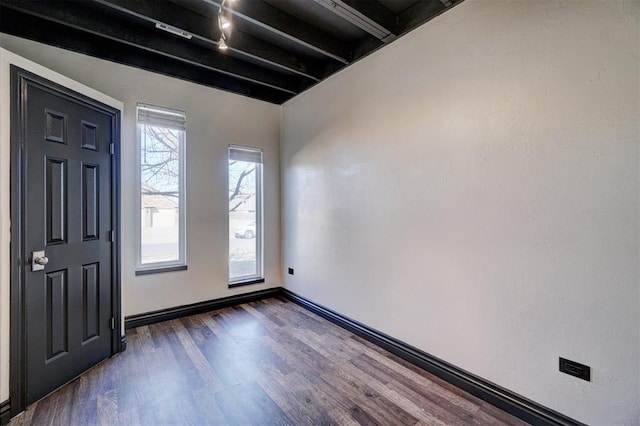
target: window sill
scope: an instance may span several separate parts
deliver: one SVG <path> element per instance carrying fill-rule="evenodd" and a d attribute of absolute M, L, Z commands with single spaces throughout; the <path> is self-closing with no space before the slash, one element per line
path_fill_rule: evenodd
<path fill-rule="evenodd" d="M 155 274 L 160 273 L 180 271 L 186 270 L 188 269 L 187 265 L 181 265 L 179 266 L 175 266 L 159 267 L 151 269 L 144 269 L 136 270 L 135 273 L 136 276 L 145 275 Z"/>
<path fill-rule="evenodd" d="M 260 278 L 256 279 L 252 278 L 253 279 L 249 279 L 242 281 L 238 281 L 230 283 L 229 283 L 228 287 L 231 288 L 237 287 L 254 284 L 260 283 L 264 283 L 265 279 L 264 278 Z"/>

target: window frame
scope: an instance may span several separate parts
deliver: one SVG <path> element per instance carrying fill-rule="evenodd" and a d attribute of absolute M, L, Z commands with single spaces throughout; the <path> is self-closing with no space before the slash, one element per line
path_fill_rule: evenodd
<path fill-rule="evenodd" d="M 259 152 L 261 161 L 256 163 L 256 197 L 256 216 L 255 220 L 256 224 L 256 231 L 255 235 L 256 241 L 256 273 L 254 274 L 232 278 L 230 274 L 231 270 L 230 265 L 230 213 L 227 206 L 227 235 L 229 235 L 227 242 L 227 246 L 228 284 L 229 288 L 265 282 L 264 271 L 264 231 L 263 227 L 264 219 L 263 191 L 264 153 L 262 148 L 235 144 L 229 144 L 227 152 L 227 169 L 226 190 L 228 195 L 229 185 L 229 163 L 231 159 L 231 149 L 245 150 L 255 152 Z"/>
<path fill-rule="evenodd" d="M 136 201 L 136 264 L 135 275 L 142 275 L 183 270 L 187 270 L 186 234 L 186 112 L 180 110 L 144 103 L 137 102 L 136 107 L 136 187 L 137 192 Z M 178 201 L 178 260 L 147 263 L 142 263 L 142 184 L 142 155 L 141 151 L 142 143 L 142 130 L 138 115 L 139 108 L 151 108 L 175 114 L 182 114 L 185 120 L 185 129 L 181 131 L 178 147 L 178 190 L 179 194 Z"/>

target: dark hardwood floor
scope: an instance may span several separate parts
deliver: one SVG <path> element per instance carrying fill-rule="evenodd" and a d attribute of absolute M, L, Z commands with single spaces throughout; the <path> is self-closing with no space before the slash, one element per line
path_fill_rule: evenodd
<path fill-rule="evenodd" d="M 27 411 L 13 420 L 10 425 L 189 425 L 226 424 L 249 425 L 286 424 L 477 425 L 521 425 L 525 423 L 284 299 L 274 298 L 139 328 L 129 331 L 127 351 L 95 367 L 74 381 L 29 407 Z"/>

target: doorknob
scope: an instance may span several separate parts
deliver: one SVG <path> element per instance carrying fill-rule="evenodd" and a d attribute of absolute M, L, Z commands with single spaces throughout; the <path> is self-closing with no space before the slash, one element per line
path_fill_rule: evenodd
<path fill-rule="evenodd" d="M 32 252 L 32 271 L 35 271 L 44 270 L 46 265 L 48 264 L 49 260 L 45 255 L 45 251 L 36 251 Z"/>

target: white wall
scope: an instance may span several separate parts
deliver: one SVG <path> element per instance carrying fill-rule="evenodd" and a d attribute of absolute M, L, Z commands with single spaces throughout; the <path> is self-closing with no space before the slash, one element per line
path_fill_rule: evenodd
<path fill-rule="evenodd" d="M 280 253 L 280 219 L 279 136 L 280 110 L 278 106 L 125 66 L 101 60 L 2 34 L 0 38 L 0 46 L 45 66 L 124 102 L 122 125 L 122 282 L 125 316 L 278 286 L 282 284 Z M 140 276 L 135 276 L 136 193 L 135 189 L 136 157 L 135 106 L 137 101 L 183 110 L 187 115 L 187 271 Z M 227 148 L 230 143 L 264 148 L 264 255 L 265 283 L 228 290 L 228 255 Z M 7 272 L 0 281 L 1 298 L 0 311 L 4 316 L 9 306 Z M 7 351 L 9 342 L 8 318 L 0 324 L 0 345 Z M 8 180 L 8 148 L 2 151 L 1 182 Z M 3 371 L 0 381 L 0 402 L 8 398 L 8 378 Z M 9 255 L 5 242 L 8 237 L 3 230 L 0 260 L 8 263 Z M 2 350 L 0 364 L 8 365 L 8 353 Z M 2 209 L 8 209 L 8 197 L 1 197 Z M 0 145 L 8 147 L 8 141 L 3 136 Z"/>
<path fill-rule="evenodd" d="M 287 288 L 566 415 L 594 425 L 638 424 L 640 413 L 639 161 L 639 3 L 635 1 L 563 1 L 469 0 L 284 105 L 281 148 L 283 191 L 283 266 L 295 268 L 295 276 L 285 276 Z M 559 355 L 592 366 L 592 383 L 557 372 Z"/>

